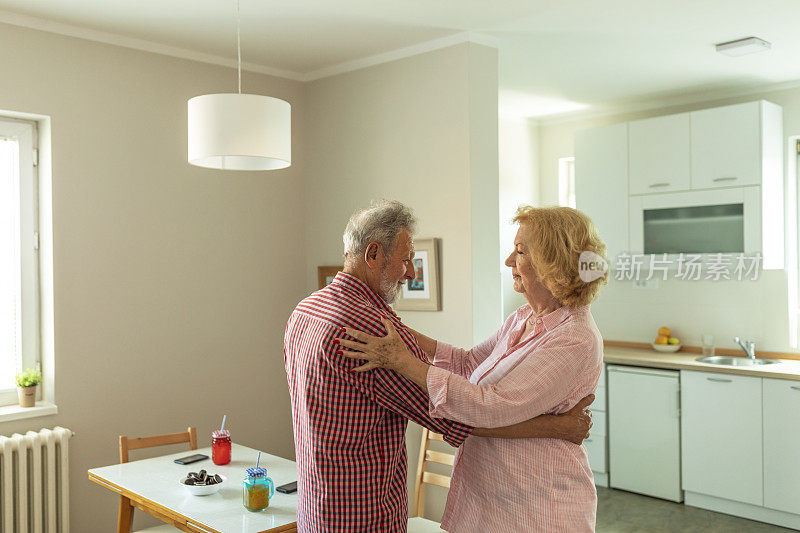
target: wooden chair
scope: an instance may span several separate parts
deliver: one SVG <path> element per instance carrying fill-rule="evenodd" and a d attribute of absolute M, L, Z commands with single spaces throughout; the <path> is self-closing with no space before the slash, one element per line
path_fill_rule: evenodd
<path fill-rule="evenodd" d="M 450 453 L 441 452 L 430 449 L 431 441 L 444 441 L 442 436 L 423 428 L 422 433 L 420 452 L 415 487 L 415 498 L 413 515 L 408 522 L 408 533 L 418 533 L 441 532 L 440 524 L 424 518 L 425 484 L 435 485 L 449 489 L 451 477 L 428 471 L 427 466 L 431 463 L 453 466 L 455 455 Z"/>
<path fill-rule="evenodd" d="M 130 438 L 124 435 L 119 437 L 119 448 L 120 464 L 129 462 L 129 451 L 166 445 L 184 443 L 189 443 L 189 450 L 197 450 L 197 436 L 195 427 L 188 427 L 186 432 L 138 438 Z M 130 533 L 132 525 L 134 505 L 128 497 L 120 496 L 117 533 Z M 167 524 L 139 531 L 142 533 L 173 533 L 177 528 L 173 527 L 174 521 L 152 509 L 141 507 L 137 503 L 137 508 L 165 522 Z"/>

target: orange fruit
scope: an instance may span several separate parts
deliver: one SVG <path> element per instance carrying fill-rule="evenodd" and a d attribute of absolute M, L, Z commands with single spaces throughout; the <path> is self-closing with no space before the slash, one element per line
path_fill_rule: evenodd
<path fill-rule="evenodd" d="M 671 336 L 671 332 L 669 328 L 665 327 L 661 327 L 658 331 L 658 335 L 661 336 L 665 336 L 669 338 Z"/>
<path fill-rule="evenodd" d="M 668 344 L 668 337 L 664 335 L 659 335 L 655 340 L 654 344 L 664 345 Z"/>

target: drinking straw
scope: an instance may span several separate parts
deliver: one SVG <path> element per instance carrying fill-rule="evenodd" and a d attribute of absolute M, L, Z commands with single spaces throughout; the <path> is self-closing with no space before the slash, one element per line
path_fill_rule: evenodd
<path fill-rule="evenodd" d="M 261 451 L 258 452 L 257 463 L 256 468 L 258 468 L 259 467 Z"/>
<path fill-rule="evenodd" d="M 225 424 L 226 420 L 226 415 L 223 415 L 222 425 L 221 426 L 220 431 L 223 431 L 224 429 Z"/>

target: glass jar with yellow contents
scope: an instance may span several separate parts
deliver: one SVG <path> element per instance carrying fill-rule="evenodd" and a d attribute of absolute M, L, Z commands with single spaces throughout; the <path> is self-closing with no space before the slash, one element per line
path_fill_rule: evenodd
<path fill-rule="evenodd" d="M 255 467 L 247 469 L 247 477 L 243 482 L 243 505 L 247 510 L 255 512 L 262 511 L 268 507 L 270 498 L 274 495 L 274 483 L 272 479 L 267 476 L 267 471 L 265 468 Z"/>

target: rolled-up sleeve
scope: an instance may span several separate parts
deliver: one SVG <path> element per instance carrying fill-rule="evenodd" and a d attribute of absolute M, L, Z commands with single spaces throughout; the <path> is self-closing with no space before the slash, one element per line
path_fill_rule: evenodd
<path fill-rule="evenodd" d="M 490 356 L 496 345 L 499 335 L 498 331 L 481 343 L 469 350 L 465 350 L 440 341 L 437 341 L 433 362 L 434 366 L 445 369 L 464 377 L 468 377 L 484 360 Z"/>
<path fill-rule="evenodd" d="M 519 364 L 510 371 L 497 383 L 477 386 L 464 378 L 443 368 L 433 367 L 429 370 L 427 378 L 431 416 L 445 418 L 478 427 L 495 428 L 519 423 L 543 414 L 564 412 L 570 408 L 565 401 L 576 389 L 586 382 L 585 373 L 593 370 L 602 362 L 602 355 L 598 356 L 598 347 L 593 339 L 565 336 L 545 345 L 538 346 L 522 358 Z"/>

